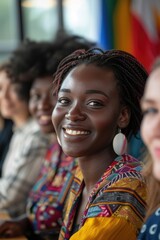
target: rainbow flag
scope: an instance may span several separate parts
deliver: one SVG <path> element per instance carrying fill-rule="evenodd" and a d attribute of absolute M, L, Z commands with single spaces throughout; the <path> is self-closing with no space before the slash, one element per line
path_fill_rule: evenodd
<path fill-rule="evenodd" d="M 101 7 L 100 24 L 99 45 L 106 50 L 115 48 L 127 51 L 131 53 L 145 66 L 149 72 L 156 57 L 160 55 L 160 0 L 100 0 Z"/>

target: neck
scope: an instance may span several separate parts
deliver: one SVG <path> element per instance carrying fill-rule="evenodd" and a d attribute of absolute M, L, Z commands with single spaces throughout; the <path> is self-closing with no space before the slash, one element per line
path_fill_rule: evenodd
<path fill-rule="evenodd" d="M 111 152 L 107 152 L 99 154 L 93 156 L 83 157 L 78 159 L 79 161 L 79 165 L 82 172 L 85 184 L 86 190 L 88 193 L 92 193 L 91 192 L 97 182 L 101 177 L 104 173 L 108 167 L 114 160 L 116 156 L 114 152 L 112 150 Z"/>

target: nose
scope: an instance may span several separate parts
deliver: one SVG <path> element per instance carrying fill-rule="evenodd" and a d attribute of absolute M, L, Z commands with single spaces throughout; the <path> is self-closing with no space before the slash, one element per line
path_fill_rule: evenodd
<path fill-rule="evenodd" d="M 82 121 L 86 119 L 86 115 L 82 110 L 78 104 L 75 105 L 71 107 L 73 108 L 69 108 L 71 109 L 65 114 L 66 119 L 73 121 Z"/>
<path fill-rule="evenodd" d="M 40 100 L 39 99 L 38 108 L 40 110 L 45 110 L 50 109 L 52 104 L 51 103 L 49 96 L 45 95 L 46 96 L 42 96 Z"/>

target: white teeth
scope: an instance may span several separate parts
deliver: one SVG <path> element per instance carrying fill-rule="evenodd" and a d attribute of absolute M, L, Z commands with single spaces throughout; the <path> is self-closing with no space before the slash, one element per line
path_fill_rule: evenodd
<path fill-rule="evenodd" d="M 66 133 L 70 135 L 86 135 L 90 133 L 88 131 L 84 131 L 76 130 L 66 129 Z"/>
<path fill-rule="evenodd" d="M 40 120 L 43 121 L 47 121 L 51 119 L 51 117 L 49 116 L 44 115 L 40 117 Z"/>

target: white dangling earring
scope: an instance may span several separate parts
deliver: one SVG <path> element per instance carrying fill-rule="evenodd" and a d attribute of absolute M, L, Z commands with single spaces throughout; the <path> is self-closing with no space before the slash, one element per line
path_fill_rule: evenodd
<path fill-rule="evenodd" d="M 127 152 L 127 140 L 126 136 L 122 133 L 121 134 L 121 129 L 119 129 L 119 133 L 115 135 L 114 139 L 113 140 L 113 148 L 116 154 L 118 155 L 122 155 Z"/>

